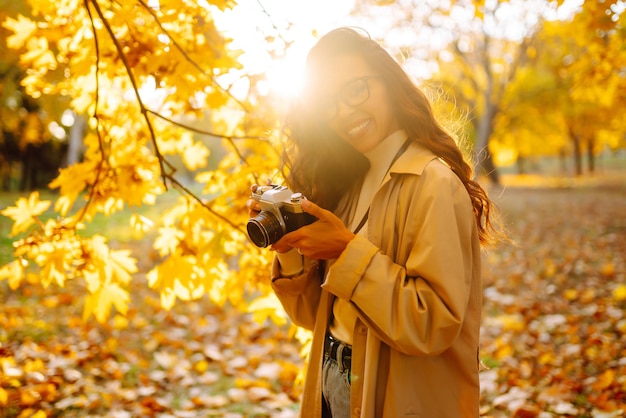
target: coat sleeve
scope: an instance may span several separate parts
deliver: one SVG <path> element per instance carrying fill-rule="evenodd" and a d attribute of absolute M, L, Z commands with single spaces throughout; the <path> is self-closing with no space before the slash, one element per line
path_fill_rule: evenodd
<path fill-rule="evenodd" d="M 471 282 L 476 276 L 480 250 L 476 225 L 470 198 L 462 183 L 450 169 L 437 160 L 428 164 L 421 175 L 401 176 L 391 181 L 399 181 L 393 186 L 398 188 L 397 198 L 387 202 L 387 209 L 380 214 L 381 219 L 370 218 L 370 227 L 382 221 L 382 230 L 393 236 L 387 237 L 393 244 L 388 246 L 393 254 L 385 254 L 367 239 L 359 235 L 348 246 L 329 270 L 322 288 L 352 303 L 363 322 L 387 344 L 395 349 L 410 355 L 436 355 L 448 349 L 460 334 L 471 292 Z"/>
<path fill-rule="evenodd" d="M 272 287 L 276 295 L 280 301 L 287 314 L 295 324 L 309 330 L 313 330 L 315 323 L 316 315 L 321 293 L 321 286 L 323 271 L 323 265 L 318 261 L 304 258 L 304 267 L 301 273 L 292 277 L 284 277 L 281 273 L 278 259 L 275 257 L 272 268 Z"/>

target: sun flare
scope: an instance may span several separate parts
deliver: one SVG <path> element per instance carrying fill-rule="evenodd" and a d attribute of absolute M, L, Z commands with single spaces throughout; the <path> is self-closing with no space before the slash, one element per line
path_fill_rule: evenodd
<path fill-rule="evenodd" d="M 232 40 L 232 47 L 242 52 L 238 59 L 243 68 L 244 73 L 259 76 L 263 80 L 258 83 L 259 93 L 287 101 L 295 97 L 300 93 L 304 79 L 304 64 L 307 52 L 317 40 L 316 34 L 322 34 L 336 26 L 348 16 L 354 4 L 354 0 L 319 0 L 315 2 L 300 0 L 266 0 L 262 2 L 251 0 L 240 0 L 235 8 L 224 13 L 217 23 Z M 249 86 L 241 85 L 241 93 L 246 94 Z"/>
<path fill-rule="evenodd" d="M 290 54 L 286 55 L 282 60 L 274 62 L 265 72 L 268 90 L 266 94 L 275 96 L 279 99 L 291 99 L 298 96 L 302 90 L 304 78 L 304 66 L 305 54 L 308 48 L 295 46 L 291 48 Z"/>

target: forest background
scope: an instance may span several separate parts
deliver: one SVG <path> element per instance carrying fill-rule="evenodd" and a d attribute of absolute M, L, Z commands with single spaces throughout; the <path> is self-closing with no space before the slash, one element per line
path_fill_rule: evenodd
<path fill-rule="evenodd" d="M 295 416 L 308 334 L 288 323 L 266 280 L 272 255 L 251 245 L 244 230 L 248 215 L 244 205 L 251 184 L 270 178 L 279 184 L 279 143 L 284 110 L 297 91 L 303 55 L 319 35 L 338 25 L 359 25 L 387 47 L 433 99 L 440 119 L 461 135 L 466 152 L 476 163 L 476 174 L 501 208 L 513 242 L 485 252 L 485 310 L 481 358 L 489 369 L 481 373 L 483 417 L 617 417 L 626 415 L 626 221 L 626 119 L 623 115 L 626 88 L 625 1 L 407 1 L 147 1 L 109 2 L 100 0 L 0 1 L 0 6 L 0 187 L 0 417 L 105 416 Z"/>

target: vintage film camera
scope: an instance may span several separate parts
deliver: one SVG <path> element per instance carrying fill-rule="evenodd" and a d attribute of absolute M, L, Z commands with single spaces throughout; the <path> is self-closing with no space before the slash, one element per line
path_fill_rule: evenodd
<path fill-rule="evenodd" d="M 262 248 L 272 245 L 287 233 L 314 222 L 317 218 L 303 211 L 301 206 L 301 202 L 304 198 L 301 193 L 294 193 L 285 186 L 273 185 L 266 186 L 258 186 L 256 190 L 252 192 L 252 198 L 258 201 L 261 206 L 261 211 L 256 217 L 250 218 L 247 224 L 247 228 L 248 236 L 255 245 Z"/>

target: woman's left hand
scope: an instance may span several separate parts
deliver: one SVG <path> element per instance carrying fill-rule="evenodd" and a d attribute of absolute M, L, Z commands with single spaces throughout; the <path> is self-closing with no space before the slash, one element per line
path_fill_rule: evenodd
<path fill-rule="evenodd" d="M 355 236 L 336 215 L 305 199 L 301 204 L 304 211 L 316 217 L 318 220 L 309 225 L 304 226 L 283 236 L 280 240 L 273 245 L 272 248 L 280 251 L 287 247 L 297 248 L 301 254 L 313 259 L 322 260 L 337 258 L 341 254 L 348 244 Z"/>

